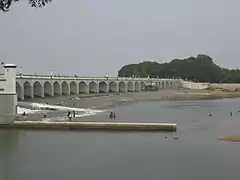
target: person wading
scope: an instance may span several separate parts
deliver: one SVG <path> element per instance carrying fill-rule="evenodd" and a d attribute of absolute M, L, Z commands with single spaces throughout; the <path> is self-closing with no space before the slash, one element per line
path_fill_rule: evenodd
<path fill-rule="evenodd" d="M 109 118 L 112 119 L 113 117 L 113 112 L 110 112 Z"/>
<path fill-rule="evenodd" d="M 69 118 L 69 117 L 71 113 L 68 109 L 67 117 Z"/>
<path fill-rule="evenodd" d="M 73 121 L 72 120 L 72 113 L 70 113 L 68 119 L 69 117 L 69 122 Z"/>

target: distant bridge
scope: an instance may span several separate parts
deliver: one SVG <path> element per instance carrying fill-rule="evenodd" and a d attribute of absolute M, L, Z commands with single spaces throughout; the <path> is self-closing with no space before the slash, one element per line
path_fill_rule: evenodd
<path fill-rule="evenodd" d="M 39 97 L 43 98 L 49 96 L 57 96 L 83 93 L 87 94 L 92 93 L 127 92 L 139 92 L 145 90 L 146 84 L 147 82 L 151 82 L 156 83 L 159 89 L 172 89 L 180 87 L 180 81 L 177 79 L 169 79 L 147 78 L 140 78 L 118 77 L 93 77 L 61 76 L 37 75 L 16 75 L 16 89 L 19 100 L 23 100 L 27 98 L 32 98 Z"/>

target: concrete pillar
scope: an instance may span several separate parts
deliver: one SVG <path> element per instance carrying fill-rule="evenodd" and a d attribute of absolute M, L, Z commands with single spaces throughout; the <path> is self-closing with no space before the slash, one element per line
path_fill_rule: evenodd
<path fill-rule="evenodd" d="M 52 84 L 51 92 L 51 96 L 54 96 L 54 88 Z"/>
<path fill-rule="evenodd" d="M 62 93 L 62 86 L 60 85 L 59 91 L 60 90 L 59 94 L 61 97 Z"/>
<path fill-rule="evenodd" d="M 0 124 L 9 124 L 14 121 L 15 118 L 17 113 L 17 103 L 16 84 L 16 68 L 17 66 L 13 64 L 6 64 L 5 66 L 4 64 L 5 74 L 4 83 L 1 84 L 3 91 L 0 92 Z"/>
<path fill-rule="evenodd" d="M 34 93 L 33 86 L 30 86 L 30 90 L 29 88 L 30 94 L 28 95 L 32 100 L 34 97 Z"/>
<path fill-rule="evenodd" d="M 44 88 L 45 87 L 41 86 L 40 97 L 44 98 Z"/>
<path fill-rule="evenodd" d="M 79 85 L 77 83 L 76 88 L 76 94 L 79 94 Z"/>
<path fill-rule="evenodd" d="M 24 89 L 23 85 L 20 85 L 20 92 L 18 94 L 20 100 L 24 100 Z"/>
<path fill-rule="evenodd" d="M 109 93 L 109 84 L 107 82 L 106 93 Z"/>

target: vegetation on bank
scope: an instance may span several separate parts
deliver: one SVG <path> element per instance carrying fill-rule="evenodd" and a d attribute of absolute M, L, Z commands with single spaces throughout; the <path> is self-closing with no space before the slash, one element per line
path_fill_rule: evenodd
<path fill-rule="evenodd" d="M 118 77 L 133 77 L 131 76 L 140 77 L 147 77 L 149 76 L 155 78 L 157 77 L 162 78 L 180 78 L 198 82 L 224 83 L 240 83 L 240 69 L 229 69 L 223 68 L 214 63 L 211 57 L 207 55 L 197 55 L 197 57 L 190 57 L 186 59 L 175 59 L 168 63 L 163 63 L 161 64 L 157 62 L 147 61 L 141 63 L 135 64 L 131 64 L 123 66 L 118 72 Z"/>

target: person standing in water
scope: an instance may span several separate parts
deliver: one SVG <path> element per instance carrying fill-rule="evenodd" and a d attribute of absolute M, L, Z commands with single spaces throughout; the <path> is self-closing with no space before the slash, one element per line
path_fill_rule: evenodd
<path fill-rule="evenodd" d="M 76 114 L 74 110 L 73 113 L 73 118 L 75 118 Z"/>
<path fill-rule="evenodd" d="M 116 117 L 115 111 L 113 114 L 113 119 L 117 118 Z"/>
<path fill-rule="evenodd" d="M 112 119 L 113 117 L 113 112 L 110 112 L 109 118 Z"/>
<path fill-rule="evenodd" d="M 73 121 L 72 120 L 72 113 L 70 113 L 69 116 L 69 122 Z"/>
<path fill-rule="evenodd" d="M 67 117 L 69 118 L 69 117 L 71 113 L 68 109 Z"/>

